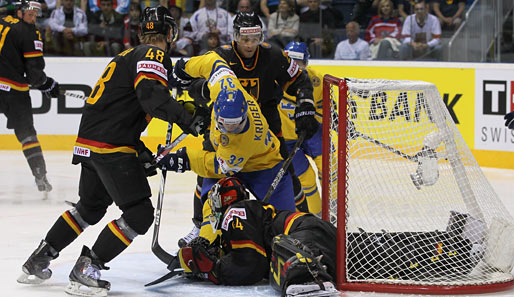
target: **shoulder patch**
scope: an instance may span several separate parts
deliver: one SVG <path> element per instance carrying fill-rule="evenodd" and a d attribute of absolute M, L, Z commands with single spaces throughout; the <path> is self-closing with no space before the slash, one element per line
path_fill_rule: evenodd
<path fill-rule="evenodd" d="M 220 141 L 222 146 L 227 146 L 229 143 L 229 137 L 225 134 L 221 134 L 220 137 Z"/>
<path fill-rule="evenodd" d="M 242 219 L 247 219 L 246 210 L 245 208 L 229 208 L 226 214 L 224 215 L 221 227 L 223 230 L 228 231 L 228 227 L 230 223 L 234 218 L 234 217 L 238 217 Z"/>
<path fill-rule="evenodd" d="M 266 42 L 262 42 L 261 45 L 263 48 L 271 48 L 271 44 L 270 44 Z"/>
<path fill-rule="evenodd" d="M 321 82 L 320 78 L 317 76 L 313 76 L 312 75 L 311 80 L 313 87 L 317 87 L 320 86 Z"/>
<path fill-rule="evenodd" d="M 137 64 L 137 73 L 142 72 L 149 72 L 157 75 L 163 78 L 163 79 L 167 81 L 168 77 L 167 73 L 167 69 L 164 67 L 162 63 L 154 61 L 146 60 L 142 60 L 144 61 L 138 61 Z"/>

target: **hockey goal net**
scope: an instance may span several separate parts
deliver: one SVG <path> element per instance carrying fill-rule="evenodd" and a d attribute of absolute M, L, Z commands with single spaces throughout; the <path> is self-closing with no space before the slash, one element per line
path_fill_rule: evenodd
<path fill-rule="evenodd" d="M 342 79 L 328 75 L 324 77 L 323 128 L 323 171 L 322 175 L 323 217 L 338 226 L 338 253 L 337 288 L 344 290 L 411 293 L 451 294 L 482 293 L 513 288 L 514 226 L 513 219 L 494 192 L 464 141 L 445 106 L 435 85 L 418 81 Z"/>

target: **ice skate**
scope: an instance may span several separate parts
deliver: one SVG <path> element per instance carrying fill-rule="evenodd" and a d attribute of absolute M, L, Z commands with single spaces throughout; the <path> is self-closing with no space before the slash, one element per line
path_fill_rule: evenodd
<path fill-rule="evenodd" d="M 36 176 L 35 181 L 39 191 L 44 192 L 49 192 L 52 190 L 52 186 L 51 185 L 48 181 L 45 174 L 43 176 L 39 178 L 37 177 Z"/>
<path fill-rule="evenodd" d="M 185 247 L 195 238 L 199 236 L 200 230 L 200 223 L 193 219 L 194 226 L 192 230 L 185 236 L 179 239 L 178 242 L 178 246 L 181 248 Z"/>
<path fill-rule="evenodd" d="M 44 240 L 42 240 L 38 247 L 31 255 L 25 263 L 23 264 L 22 268 L 23 274 L 16 280 L 20 283 L 29 284 L 39 284 L 51 277 L 52 271 L 48 268 L 51 260 L 55 259 L 59 255 L 57 251 L 52 247 Z"/>
<path fill-rule="evenodd" d="M 298 284 L 294 284 L 287 287 L 285 297 L 304 297 L 308 296 L 311 297 L 315 296 L 319 297 L 326 296 L 338 296 L 339 292 L 337 291 L 332 283 L 327 281 L 328 282 L 323 282 L 323 289 L 318 284 L 314 283 Z"/>
<path fill-rule="evenodd" d="M 77 296 L 107 296 L 107 293 L 110 288 L 110 282 L 100 279 L 101 275 L 100 270 L 107 270 L 107 268 L 102 261 L 93 256 L 91 251 L 88 247 L 84 246 L 80 256 L 69 275 L 70 283 L 65 290 L 66 293 Z"/>

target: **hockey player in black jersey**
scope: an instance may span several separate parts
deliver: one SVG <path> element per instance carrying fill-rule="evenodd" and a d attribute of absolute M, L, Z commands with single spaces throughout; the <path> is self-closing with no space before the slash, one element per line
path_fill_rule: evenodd
<path fill-rule="evenodd" d="M 40 34 L 35 25 L 38 13 L 41 9 L 40 2 L 22 0 L 17 6 L 16 17 L 6 16 L 0 18 L 0 112 L 4 113 L 7 118 L 7 129 L 13 129 L 18 140 L 22 145 L 22 149 L 36 182 L 39 191 L 49 192 L 52 188 L 46 177 L 46 166 L 41 147 L 34 127 L 31 100 L 29 94 L 29 86 L 35 87 L 48 96 L 57 97 L 59 92 L 58 83 L 44 73 L 45 64 L 43 56 L 43 41 Z"/>
<path fill-rule="evenodd" d="M 146 149 L 140 140 L 140 135 L 152 117 L 178 124 L 182 130 L 195 136 L 203 132 L 203 116 L 188 113 L 184 107 L 170 96 L 168 85 L 168 74 L 172 69 L 171 60 L 165 50 L 178 34 L 176 23 L 166 8 L 160 6 L 144 10 L 141 26 L 141 45 L 123 52 L 118 55 L 109 63 L 86 101 L 74 150 L 73 164 L 81 164 L 82 169 L 79 186 L 79 200 L 73 208 L 63 213 L 56 221 L 38 247 L 22 266 L 23 274 L 17 281 L 24 283 L 42 282 L 51 276 L 51 272 L 48 268 L 50 261 L 58 256 L 60 251 L 66 247 L 82 233 L 87 226 L 97 224 L 106 213 L 106 208 L 114 202 L 122 212 L 121 217 L 110 222 L 101 232 L 91 249 L 85 246 L 69 276 L 70 284 L 66 289 L 67 293 L 75 295 L 85 294 L 79 287 L 86 286 L 90 295 L 105 296 L 110 288 L 110 283 L 100 278 L 100 270 L 107 269 L 105 265 L 129 246 L 136 236 L 145 234 L 153 222 L 154 209 L 150 200 L 151 192 L 144 169 L 137 155 Z"/>
<path fill-rule="evenodd" d="M 254 284 L 269 276 L 271 284 L 284 294 L 288 292 L 321 291 L 329 295 L 337 293 L 330 281 L 336 279 L 336 228 L 330 223 L 322 220 L 312 214 L 284 210 L 280 211 L 269 205 L 257 200 L 249 200 L 249 194 L 240 181 L 233 176 L 222 179 L 211 188 L 207 202 L 209 206 L 204 208 L 204 215 L 208 217 L 214 232 L 221 232 L 219 244 L 210 245 L 208 240 L 198 237 L 191 241 L 189 245 L 179 250 L 178 255 L 181 265 L 185 269 L 185 273 L 201 279 L 207 279 L 217 284 L 232 285 L 249 285 Z"/>
<path fill-rule="evenodd" d="M 281 49 L 263 41 L 262 23 L 257 15 L 253 13 L 238 13 L 234 20 L 234 40 L 232 44 L 219 47 L 204 55 L 191 58 L 186 63 L 182 60 L 178 61 L 174 70 L 174 77 L 178 84 L 188 84 L 192 79 L 201 77 L 212 81 L 211 74 L 216 72 L 220 60 L 225 61 L 238 78 L 245 90 L 256 99 L 272 131 L 279 139 L 281 143 L 281 155 L 285 159 L 288 153 L 281 129 L 281 121 L 277 106 L 278 106 L 282 97 L 276 95 L 275 88 L 277 84 L 287 93 L 295 97 L 298 103 L 295 112 L 296 130 L 298 134 L 305 132 L 307 140 L 316 133 L 318 124 L 314 116 L 315 112 L 312 84 L 306 72 L 301 70 L 296 62 L 283 53 Z M 179 246 L 183 246 L 192 238 L 198 235 L 198 230 L 201 219 L 201 198 L 198 194 L 202 192 L 201 179 L 199 179 L 196 189 L 194 201 L 194 221 L 196 225 L 190 234 L 179 241 Z M 307 203 L 300 182 L 297 177 L 292 174 L 295 191 L 295 200 L 299 209 L 307 210 Z M 196 80 L 190 88 L 190 93 L 199 94 L 210 102 L 208 81 Z M 290 170 L 294 173 L 291 165 Z"/>

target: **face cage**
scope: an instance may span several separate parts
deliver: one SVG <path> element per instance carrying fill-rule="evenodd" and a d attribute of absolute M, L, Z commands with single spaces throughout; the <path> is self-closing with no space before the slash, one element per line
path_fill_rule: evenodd
<path fill-rule="evenodd" d="M 229 131 L 227 130 L 224 125 L 225 125 L 225 121 L 221 121 L 219 117 L 218 118 L 216 121 L 216 127 L 223 133 L 228 133 L 237 134 L 241 132 L 244 128 L 246 125 L 248 117 L 245 114 L 245 117 L 244 115 L 239 123 L 239 125 L 236 129 Z M 237 124 L 233 119 L 234 123 L 227 122 L 226 124 Z"/>
<path fill-rule="evenodd" d="M 219 226 L 221 219 L 222 213 L 218 211 L 216 211 L 221 209 L 221 195 L 219 194 L 221 185 L 219 184 L 217 182 L 209 192 L 207 201 L 209 206 L 211 210 L 211 214 L 208 217 L 213 233 L 216 233 L 219 228 Z"/>
<path fill-rule="evenodd" d="M 243 36 L 247 36 L 258 35 L 256 34 L 240 34 L 239 31 L 235 30 L 233 34 L 233 38 L 237 43 L 241 43 L 240 40 L 241 37 Z M 264 35 L 262 31 L 258 34 L 260 35 L 259 42 L 255 45 L 260 45 L 264 40 Z"/>

